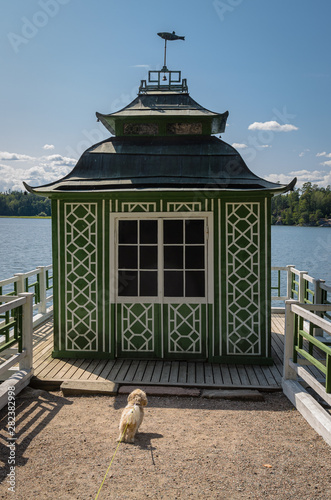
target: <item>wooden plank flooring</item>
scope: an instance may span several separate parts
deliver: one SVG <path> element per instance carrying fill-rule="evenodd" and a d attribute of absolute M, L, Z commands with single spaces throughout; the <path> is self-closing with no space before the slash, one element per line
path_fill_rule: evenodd
<path fill-rule="evenodd" d="M 170 361 L 124 360 L 120 359 L 114 360 L 56 359 L 51 358 L 53 342 L 53 322 L 51 319 L 34 331 L 34 372 L 37 379 L 50 380 L 109 380 L 120 384 L 145 385 L 172 385 L 201 387 L 244 388 L 281 389 L 282 366 L 284 343 L 284 314 L 272 314 L 272 356 L 274 360 L 274 366 L 266 366 L 232 365 L 203 362 Z"/>

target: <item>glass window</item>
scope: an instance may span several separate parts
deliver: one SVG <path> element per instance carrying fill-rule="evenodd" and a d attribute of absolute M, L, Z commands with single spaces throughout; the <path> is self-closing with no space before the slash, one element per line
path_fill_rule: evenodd
<path fill-rule="evenodd" d="M 164 246 L 164 269 L 182 269 L 183 267 L 183 246 Z"/>
<path fill-rule="evenodd" d="M 140 246 L 139 251 L 140 249 L 140 269 L 157 269 L 157 256 L 158 258 L 157 250 L 157 246 Z"/>
<path fill-rule="evenodd" d="M 158 288 L 159 274 L 163 273 L 164 288 L 162 293 L 164 297 L 205 297 L 205 221 L 201 219 L 164 219 L 160 221 L 153 219 L 139 219 L 137 220 L 119 220 L 118 268 L 118 295 L 128 297 L 157 297 L 159 293 Z M 163 248 L 160 248 L 161 242 L 158 237 L 158 227 L 162 225 L 163 235 Z"/>
<path fill-rule="evenodd" d="M 136 246 L 126 246 L 120 245 L 119 248 L 119 268 L 122 269 L 137 269 L 137 263 L 138 247 Z"/>
<path fill-rule="evenodd" d="M 189 220 L 185 220 L 185 243 L 188 244 L 204 244 L 204 220 L 187 219 Z"/>
<path fill-rule="evenodd" d="M 118 270 L 118 296 L 137 296 L 138 288 L 138 271 L 126 271 Z"/>
<path fill-rule="evenodd" d="M 183 221 L 181 220 L 164 220 L 163 225 L 164 231 L 164 244 L 172 244 L 183 243 Z"/>
<path fill-rule="evenodd" d="M 158 261 L 157 232 L 158 227 L 156 220 L 119 220 L 119 227 L 118 264 L 118 295 L 127 297 L 148 296 L 158 296 L 158 273 L 157 275 Z M 147 271 L 153 269 L 157 271 Z"/>
<path fill-rule="evenodd" d="M 204 271 L 185 271 L 185 297 L 205 297 L 205 275 Z"/>
<path fill-rule="evenodd" d="M 185 269 L 204 269 L 205 265 L 204 264 L 204 246 L 185 246 Z"/>
<path fill-rule="evenodd" d="M 157 244 L 157 220 L 141 220 L 140 223 L 140 243 L 143 244 Z"/>
<path fill-rule="evenodd" d="M 184 286 L 183 285 L 183 271 L 164 271 L 164 297 L 183 297 Z"/>
<path fill-rule="evenodd" d="M 157 290 L 157 272 L 155 271 L 141 271 L 140 274 L 140 296 L 156 296 L 158 295 Z"/>
<path fill-rule="evenodd" d="M 131 220 L 121 220 L 123 221 L 119 221 L 119 243 L 126 244 L 132 244 L 137 243 L 137 221 Z"/>

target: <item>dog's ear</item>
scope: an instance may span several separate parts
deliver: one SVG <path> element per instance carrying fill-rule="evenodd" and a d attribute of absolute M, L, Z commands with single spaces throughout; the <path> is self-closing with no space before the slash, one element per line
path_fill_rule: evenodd
<path fill-rule="evenodd" d="M 146 394 L 143 394 L 141 400 L 141 404 L 144 406 L 146 406 L 148 402 L 148 400 Z"/>

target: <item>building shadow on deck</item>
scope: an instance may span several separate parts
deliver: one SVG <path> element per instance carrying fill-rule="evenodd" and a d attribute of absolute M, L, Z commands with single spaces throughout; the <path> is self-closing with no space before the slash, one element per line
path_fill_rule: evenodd
<path fill-rule="evenodd" d="M 163 408 L 164 410 L 171 409 L 204 410 L 208 411 L 212 410 L 239 411 L 245 411 L 249 412 L 256 411 L 277 411 L 282 412 L 293 408 L 292 404 L 281 391 L 273 392 L 266 392 L 262 393 L 264 401 L 242 400 L 218 399 L 212 399 L 201 397 L 201 395 L 197 397 L 182 396 L 178 397 L 174 396 L 152 396 L 148 394 L 148 388 L 145 387 L 148 399 L 148 405 L 145 409 L 145 414 L 144 421 L 148 419 L 148 413 L 155 408 Z M 112 407 L 118 411 L 118 415 L 120 420 L 121 410 L 127 405 L 127 395 L 122 394 L 115 397 Z M 99 396 L 103 398 L 108 396 Z"/>
<path fill-rule="evenodd" d="M 6 480 L 11 465 L 15 466 L 17 476 L 17 468 L 23 466 L 27 463 L 28 459 L 25 455 L 27 449 L 33 439 L 49 424 L 65 405 L 71 405 L 72 402 L 63 397 L 48 393 L 47 391 L 35 390 L 28 387 L 16 397 L 15 419 L 16 427 L 15 441 L 8 433 L 7 425 L 8 423 L 8 410 L 6 405 L 0 412 L 0 484 Z M 11 451 L 8 445 L 12 443 L 16 443 Z"/>

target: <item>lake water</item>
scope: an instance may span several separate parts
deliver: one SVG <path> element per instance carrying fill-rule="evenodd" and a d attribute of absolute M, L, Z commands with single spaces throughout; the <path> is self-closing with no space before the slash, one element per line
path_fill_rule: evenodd
<path fill-rule="evenodd" d="M 0 280 L 11 277 L 14 273 L 30 271 L 38 266 L 51 264 L 51 219 L 30 219 L 0 218 Z M 272 266 L 278 266 L 295 265 L 297 269 L 307 271 L 310 276 L 325 279 L 327 284 L 331 284 L 331 228 L 280 226 L 272 226 Z"/>

